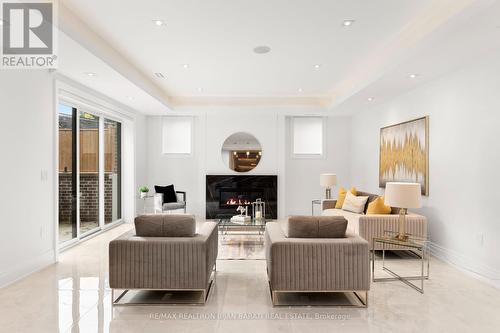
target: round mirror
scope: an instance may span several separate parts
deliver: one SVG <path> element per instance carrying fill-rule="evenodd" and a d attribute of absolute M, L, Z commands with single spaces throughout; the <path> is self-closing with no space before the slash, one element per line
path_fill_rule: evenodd
<path fill-rule="evenodd" d="M 230 169 L 239 172 L 247 172 L 255 168 L 261 160 L 262 155 L 262 151 L 260 143 L 253 135 L 243 132 L 239 132 L 231 135 L 224 141 L 221 152 L 223 161 Z"/>

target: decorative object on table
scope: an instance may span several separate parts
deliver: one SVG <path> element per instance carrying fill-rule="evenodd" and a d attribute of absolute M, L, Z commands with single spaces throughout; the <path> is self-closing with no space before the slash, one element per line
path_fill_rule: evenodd
<path fill-rule="evenodd" d="M 149 192 L 149 188 L 145 186 L 141 186 L 139 190 L 140 194 L 140 198 L 143 199 L 147 196 Z"/>
<path fill-rule="evenodd" d="M 380 129 L 380 135 L 379 183 L 379 187 L 384 188 L 388 182 L 413 182 L 421 184 L 422 195 L 428 195 L 428 190 L 429 142 L 428 117 L 421 118 L 386 127 Z"/>
<path fill-rule="evenodd" d="M 335 206 L 336 209 L 342 209 L 342 207 L 346 197 L 347 191 L 344 187 L 341 187 L 339 190 L 337 200 Z M 350 190 L 351 193 L 356 196 L 357 195 L 357 191 L 355 187 L 352 187 Z"/>
<path fill-rule="evenodd" d="M 246 206 L 238 206 L 237 211 L 241 213 L 238 215 L 236 215 L 231 218 L 231 222 L 236 223 L 246 223 L 251 221 L 251 217 L 249 216 L 248 215 L 248 207 Z"/>
<path fill-rule="evenodd" d="M 265 210 L 265 203 L 261 198 L 257 198 L 255 202 L 252 202 L 252 214 L 255 220 L 260 221 L 264 220 L 266 215 Z"/>
<path fill-rule="evenodd" d="M 331 199 L 331 188 L 335 186 L 337 183 L 337 178 L 336 174 L 330 173 L 323 173 L 325 174 L 320 174 L 320 186 L 325 187 L 325 199 Z"/>
<path fill-rule="evenodd" d="M 406 216 L 408 208 L 421 208 L 421 183 L 412 183 L 390 182 L 386 184 L 385 197 L 385 203 L 390 206 L 399 208 L 398 234 L 396 235 L 396 239 L 403 240 L 409 239 L 406 233 Z"/>

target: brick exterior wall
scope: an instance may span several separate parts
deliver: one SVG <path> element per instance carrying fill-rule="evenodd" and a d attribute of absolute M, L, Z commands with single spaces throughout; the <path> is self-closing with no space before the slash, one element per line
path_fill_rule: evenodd
<path fill-rule="evenodd" d="M 97 173 L 82 173 L 80 176 L 80 218 L 81 222 L 97 222 L 99 219 L 98 215 L 99 201 L 99 177 Z M 59 219 L 60 223 L 71 223 L 71 212 L 72 208 L 71 203 L 71 197 L 72 177 L 71 173 L 63 173 L 59 173 Z M 112 222 L 112 199 L 113 195 L 112 191 L 113 183 L 109 173 L 106 173 L 104 178 L 105 196 L 105 223 Z"/>

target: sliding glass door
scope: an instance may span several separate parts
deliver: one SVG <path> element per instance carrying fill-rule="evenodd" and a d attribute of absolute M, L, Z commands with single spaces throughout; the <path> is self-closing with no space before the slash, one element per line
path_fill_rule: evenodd
<path fill-rule="evenodd" d="M 59 144 L 59 195 L 58 199 L 59 233 L 59 242 L 63 243 L 71 240 L 77 238 L 77 162 L 76 158 L 77 154 L 77 109 L 61 104 L 59 107 L 58 122 Z"/>
<path fill-rule="evenodd" d="M 117 121 L 105 118 L 101 115 L 80 110 L 76 107 L 60 104 L 59 110 L 59 242 L 63 247 L 66 243 L 80 239 L 100 230 L 107 225 L 120 220 L 122 216 L 121 191 L 121 123 Z"/>
<path fill-rule="evenodd" d="M 79 206 L 80 228 L 80 235 L 88 234 L 96 231 L 99 227 L 99 216 L 100 208 L 99 199 L 100 195 L 99 148 L 99 117 L 86 112 L 81 112 L 79 122 L 80 122 L 79 133 L 80 141 L 79 148 L 80 146 L 79 156 L 80 160 L 79 167 Z"/>
<path fill-rule="evenodd" d="M 108 119 L 104 119 L 104 147 L 105 171 L 104 180 L 104 221 L 106 225 L 121 218 L 121 134 L 121 123 Z"/>

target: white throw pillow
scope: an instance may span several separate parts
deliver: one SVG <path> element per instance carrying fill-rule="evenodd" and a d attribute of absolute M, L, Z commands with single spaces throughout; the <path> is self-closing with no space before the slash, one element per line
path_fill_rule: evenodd
<path fill-rule="evenodd" d="M 342 208 L 342 210 L 348 211 L 360 214 L 364 212 L 364 209 L 367 201 L 369 197 L 367 196 L 357 196 L 353 195 L 350 191 L 347 191 L 347 194 L 344 202 Z"/>

